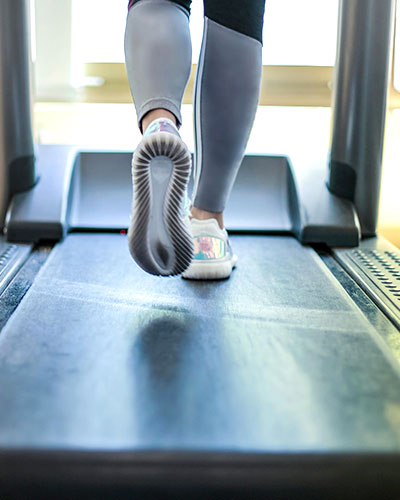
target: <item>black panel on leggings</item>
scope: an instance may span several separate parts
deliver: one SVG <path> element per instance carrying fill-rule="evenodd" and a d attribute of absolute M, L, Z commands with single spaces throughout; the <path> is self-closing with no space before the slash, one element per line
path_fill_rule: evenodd
<path fill-rule="evenodd" d="M 191 0 L 170 0 L 173 1 L 175 3 L 180 5 L 186 9 L 189 15 L 190 15 L 190 10 Z M 138 2 L 142 0 L 130 0 L 129 3 L 129 8 L 131 7 Z"/>
<path fill-rule="evenodd" d="M 265 4 L 265 0 L 204 0 L 204 13 L 206 17 L 224 26 L 256 39 L 262 43 L 262 35 L 263 23 Z"/>

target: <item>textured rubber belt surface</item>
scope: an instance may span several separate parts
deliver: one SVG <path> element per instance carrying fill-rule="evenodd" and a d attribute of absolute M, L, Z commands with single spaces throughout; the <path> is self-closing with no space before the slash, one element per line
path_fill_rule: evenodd
<path fill-rule="evenodd" d="M 289 237 L 232 237 L 232 244 L 239 257 L 239 265 L 229 280 L 221 282 L 192 282 L 177 278 L 162 279 L 146 274 L 132 262 L 125 237 L 118 235 L 85 235 L 73 234 L 54 250 L 28 293 L 0 335 L 0 447 L 18 446 L 63 449 L 195 450 L 218 451 L 339 453 L 400 451 L 400 426 L 397 409 L 400 405 L 399 367 L 394 357 L 315 252 Z"/>

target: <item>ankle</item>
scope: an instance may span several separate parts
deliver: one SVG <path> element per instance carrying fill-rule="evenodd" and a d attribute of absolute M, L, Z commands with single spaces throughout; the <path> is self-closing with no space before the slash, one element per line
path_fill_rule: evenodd
<path fill-rule="evenodd" d="M 201 209 L 192 206 L 191 211 L 191 216 L 199 220 L 204 220 L 212 218 L 216 219 L 221 229 L 224 229 L 223 218 L 223 212 L 211 212 Z"/>
<path fill-rule="evenodd" d="M 142 119 L 141 124 L 142 122 L 142 133 L 144 134 L 146 130 L 151 123 L 158 118 L 167 118 L 173 121 L 174 124 L 177 125 L 177 120 L 174 114 L 165 109 L 161 108 L 159 108 L 148 112 Z"/>

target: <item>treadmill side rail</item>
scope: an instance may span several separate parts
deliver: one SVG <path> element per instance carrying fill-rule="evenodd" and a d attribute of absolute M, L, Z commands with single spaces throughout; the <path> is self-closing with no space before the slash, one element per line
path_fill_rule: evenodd
<path fill-rule="evenodd" d="M 57 241 L 62 240 L 68 230 L 68 216 L 71 182 L 75 165 L 76 149 L 70 146 L 42 146 L 38 148 L 37 164 L 40 178 L 34 188 L 27 192 L 17 194 L 13 198 L 7 215 L 5 229 L 8 241 L 12 242 L 31 243 L 47 240 Z"/>
<path fill-rule="evenodd" d="M 328 190 L 326 183 L 326 160 L 318 154 L 314 157 L 302 154 L 295 154 L 291 156 L 296 186 L 295 189 L 296 193 L 291 196 L 292 200 L 296 196 L 298 200 L 300 217 L 298 221 L 292 214 L 293 233 L 302 244 L 324 244 L 330 247 L 354 247 L 358 245 L 360 240 L 360 227 L 357 214 L 353 203 L 335 195 Z"/>
<path fill-rule="evenodd" d="M 0 237 L 0 295 L 1 295 L 20 268 L 25 262 L 31 252 L 32 246 L 30 245 L 21 245 L 11 244 L 5 241 L 4 237 Z"/>
<path fill-rule="evenodd" d="M 382 237 L 364 239 L 357 249 L 344 250 L 334 249 L 334 255 L 336 259 L 367 294 L 385 313 L 398 328 L 400 328 L 400 250 Z"/>

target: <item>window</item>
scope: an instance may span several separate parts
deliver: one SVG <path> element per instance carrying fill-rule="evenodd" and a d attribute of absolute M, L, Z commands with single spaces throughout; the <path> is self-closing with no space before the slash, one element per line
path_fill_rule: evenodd
<path fill-rule="evenodd" d="M 338 0 L 267 0 L 264 30 L 264 64 L 270 65 L 333 66 L 335 57 L 338 8 Z M 79 0 L 73 0 L 72 29 L 75 56 L 86 62 L 107 62 L 120 63 L 124 62 L 123 45 L 123 37 L 127 8 L 127 0 Z M 201 43 L 203 19 L 202 0 L 193 0 L 192 6 L 191 25 L 193 48 L 193 62 L 197 62 Z"/>
<path fill-rule="evenodd" d="M 35 0 L 37 14 L 36 29 L 38 43 L 38 99 L 79 100 L 94 102 L 130 102 L 131 98 L 124 66 L 124 49 L 123 44 L 128 0 Z M 336 52 L 338 7 L 340 0 L 267 0 L 264 27 L 264 45 L 263 52 L 264 74 L 260 104 L 330 106 L 330 88 Z M 200 51 L 203 23 L 203 0 L 193 0 L 190 26 L 192 34 L 193 56 L 192 63 L 196 65 Z M 395 91 L 400 89 L 400 33 L 397 37 L 392 96 L 400 106 L 400 95 Z M 186 103 L 191 102 L 195 70 L 194 66 L 184 99 Z M 46 82 L 40 77 L 46 73 Z M 400 32 L 400 22 L 396 30 Z M 50 37 L 52 44 L 47 43 Z"/>

